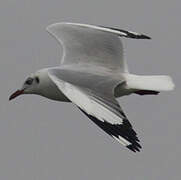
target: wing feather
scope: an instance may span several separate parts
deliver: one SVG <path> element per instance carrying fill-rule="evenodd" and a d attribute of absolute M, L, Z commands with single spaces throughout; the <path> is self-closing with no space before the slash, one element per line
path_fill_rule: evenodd
<path fill-rule="evenodd" d="M 96 124 L 107 133 L 123 145 L 135 152 L 140 150 L 141 147 L 136 133 L 133 129 L 132 126 L 125 115 L 118 103 L 113 96 L 111 102 L 107 101 L 106 98 L 102 97 L 91 90 L 86 88 L 76 86 L 70 83 L 61 80 L 54 75 L 50 73 L 49 74 L 49 75 L 52 80 L 57 86 L 61 92 L 63 92 L 65 96 L 77 106 L 78 106 L 81 111 L 86 115 Z"/>
<path fill-rule="evenodd" d="M 127 64 L 123 56 L 123 46 L 120 37 L 123 37 L 137 39 L 151 39 L 150 37 L 143 34 L 138 33 L 124 30 L 116 28 L 99 26 L 84 24 L 64 22 L 60 23 L 56 23 L 48 26 L 47 30 L 63 47 L 63 56 L 61 61 L 61 65 L 80 64 L 78 65 L 84 66 L 85 69 L 89 69 L 89 65 L 98 67 L 96 66 L 104 67 L 113 71 L 117 71 L 128 72 Z"/>
<path fill-rule="evenodd" d="M 51 25 L 47 27 L 47 31 L 56 38 L 63 47 L 63 56 L 61 61 L 61 65 L 67 65 L 74 64 L 83 66 L 88 69 L 90 65 L 98 67 L 98 66 L 107 68 L 113 70 L 111 71 L 116 71 L 120 70 L 127 73 L 127 65 L 123 57 L 123 48 L 122 43 L 117 33 L 112 33 L 117 31 L 102 27 L 89 25 L 72 23 L 57 23 Z M 111 34 L 110 31 L 113 31 Z M 120 36 L 120 31 L 119 34 Z"/>

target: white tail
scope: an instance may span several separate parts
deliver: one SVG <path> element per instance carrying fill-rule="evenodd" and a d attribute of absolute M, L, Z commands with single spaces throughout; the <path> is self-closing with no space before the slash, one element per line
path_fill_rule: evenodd
<path fill-rule="evenodd" d="M 156 91 L 168 91 L 173 90 L 175 86 L 170 76 L 161 75 L 157 76 L 143 76 L 131 74 L 125 74 L 126 84 L 126 88 L 129 89 L 141 90 Z"/>

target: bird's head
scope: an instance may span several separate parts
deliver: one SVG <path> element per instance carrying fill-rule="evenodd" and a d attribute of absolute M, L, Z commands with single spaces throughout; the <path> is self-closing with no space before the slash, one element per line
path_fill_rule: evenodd
<path fill-rule="evenodd" d="M 9 100 L 11 100 L 15 98 L 20 95 L 25 94 L 36 94 L 37 91 L 39 86 L 40 81 L 40 77 L 38 76 L 39 75 L 33 74 L 31 75 L 27 78 L 23 84 L 22 88 L 21 88 L 13 93 L 9 98 Z"/>

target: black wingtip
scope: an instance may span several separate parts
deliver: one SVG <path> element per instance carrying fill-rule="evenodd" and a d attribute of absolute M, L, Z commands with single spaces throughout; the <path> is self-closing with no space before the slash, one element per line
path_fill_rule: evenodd
<path fill-rule="evenodd" d="M 96 124 L 107 133 L 111 136 L 119 139 L 119 135 L 120 136 L 131 143 L 129 144 L 131 145 L 125 146 L 129 149 L 134 152 L 139 152 L 142 147 L 141 146 L 139 143 L 139 140 L 136 133 L 133 129 L 132 126 L 126 117 L 126 115 L 124 119 L 122 124 L 111 124 L 108 122 L 104 121 L 104 122 L 100 120 L 95 117 L 88 114 L 80 108 L 79 109 L 86 115 Z"/>
<path fill-rule="evenodd" d="M 136 143 L 137 144 L 131 144 L 127 146 L 126 147 L 130 150 L 136 153 L 136 152 L 140 152 L 141 147 L 142 148 L 140 144 Z"/>
<path fill-rule="evenodd" d="M 127 36 L 124 36 L 128 38 L 139 39 L 149 39 L 150 41 L 151 37 L 148 36 L 143 34 L 137 34 L 127 31 Z"/>
<path fill-rule="evenodd" d="M 111 30 L 112 30 L 122 33 L 118 36 L 122 37 L 122 36 L 127 38 L 140 39 L 150 39 L 152 38 L 148 36 L 143 34 L 135 33 L 137 32 L 128 31 L 121 29 L 110 27 L 101 26 L 99 27 L 107 28 Z"/>
<path fill-rule="evenodd" d="M 150 39 L 152 38 L 146 35 L 141 34 L 140 37 L 140 39 Z"/>

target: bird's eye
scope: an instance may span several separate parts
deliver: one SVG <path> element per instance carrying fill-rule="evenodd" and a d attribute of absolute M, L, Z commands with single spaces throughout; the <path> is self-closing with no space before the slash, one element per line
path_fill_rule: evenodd
<path fill-rule="evenodd" d="M 39 83 L 40 82 L 39 77 L 35 77 L 36 82 Z"/>
<path fill-rule="evenodd" d="M 30 85 L 32 84 L 33 80 L 34 79 L 29 77 L 25 82 L 25 84 Z"/>

